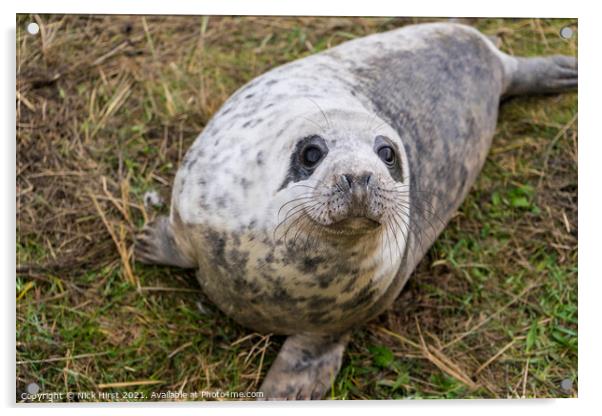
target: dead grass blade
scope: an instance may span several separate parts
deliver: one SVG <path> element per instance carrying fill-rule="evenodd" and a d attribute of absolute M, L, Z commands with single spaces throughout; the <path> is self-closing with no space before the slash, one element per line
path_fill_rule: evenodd
<path fill-rule="evenodd" d="M 376 328 L 382 332 L 399 340 L 402 342 L 412 346 L 418 349 L 421 349 L 421 346 L 418 344 L 401 335 L 391 331 L 383 327 L 380 326 Z"/>
<path fill-rule="evenodd" d="M 420 326 L 416 318 L 416 324 L 420 339 L 421 349 L 423 356 L 445 373 L 456 379 L 466 385 L 472 390 L 475 390 L 480 386 L 473 382 L 458 365 L 453 362 L 444 354 L 439 350 L 433 347 L 429 347 L 424 340 Z"/>
<path fill-rule="evenodd" d="M 147 385 L 153 385 L 166 383 L 162 380 L 137 380 L 139 381 L 123 382 L 110 383 L 102 384 L 98 384 L 98 389 L 118 388 Z"/>
<path fill-rule="evenodd" d="M 131 268 L 130 261 L 131 254 L 127 246 L 125 239 L 125 229 L 121 223 L 120 226 L 119 239 L 117 236 L 113 228 L 109 223 L 104 212 L 100 206 L 96 198 L 89 190 L 88 193 L 102 221 L 112 238 L 121 258 L 124 274 L 128 282 L 134 285 L 140 290 L 140 282 L 134 274 Z"/>
<path fill-rule="evenodd" d="M 96 135 L 100 129 L 104 127 L 107 121 L 123 104 L 130 94 L 133 83 L 132 81 L 122 81 L 121 85 L 117 89 L 117 90 L 105 107 L 103 109 L 101 113 L 100 119 L 98 123 L 90 135 L 89 139 L 93 139 Z"/>
<path fill-rule="evenodd" d="M 506 351 L 515 344 L 515 342 L 519 340 L 520 339 L 524 339 L 524 337 L 517 337 L 519 338 L 515 338 L 503 347 L 495 354 L 491 357 L 478 368 L 474 373 L 475 377 L 477 375 L 486 368 L 492 363 L 496 360 Z"/>
<path fill-rule="evenodd" d="M 78 359 L 88 358 L 101 356 L 109 354 L 111 352 L 103 352 L 99 353 L 89 353 L 71 356 L 71 355 L 64 357 L 54 357 L 46 359 L 32 360 L 16 361 L 16 365 L 20 365 L 38 363 L 45 363 L 65 361 L 71 360 Z"/>

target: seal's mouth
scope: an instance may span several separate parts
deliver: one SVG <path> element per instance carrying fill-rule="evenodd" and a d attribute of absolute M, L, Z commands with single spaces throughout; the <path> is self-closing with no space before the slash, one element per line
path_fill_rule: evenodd
<path fill-rule="evenodd" d="M 363 233 L 375 230 L 381 226 L 381 223 L 365 216 L 352 216 L 341 220 L 334 223 L 325 228 L 327 228 L 333 231 L 347 232 L 352 233 Z"/>

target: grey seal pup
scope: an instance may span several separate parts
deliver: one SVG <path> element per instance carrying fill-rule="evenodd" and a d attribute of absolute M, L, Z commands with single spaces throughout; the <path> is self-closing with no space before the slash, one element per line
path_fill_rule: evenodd
<path fill-rule="evenodd" d="M 473 28 L 451 22 L 415 25 L 350 41 L 325 51 L 275 68 L 244 85 L 225 102 L 187 152 L 174 180 L 170 217 L 162 217 L 146 227 L 136 241 L 135 257 L 142 262 L 197 269 L 201 289 L 223 312 L 241 324 L 258 331 L 289 335 L 259 389 L 270 399 L 321 399 L 338 373 L 351 330 L 386 310 L 398 295 L 412 271 L 460 205 L 484 163 L 494 133 L 500 99 L 515 94 L 559 92 L 577 88 L 577 61 L 574 57 L 558 56 L 527 58 L 513 57 L 499 51 L 490 39 Z"/>

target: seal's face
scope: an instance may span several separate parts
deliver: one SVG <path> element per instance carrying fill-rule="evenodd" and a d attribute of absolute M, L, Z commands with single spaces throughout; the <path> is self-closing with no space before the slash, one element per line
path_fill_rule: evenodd
<path fill-rule="evenodd" d="M 365 237 L 379 237 L 397 245 L 396 252 L 401 250 L 399 239 L 407 234 L 407 220 L 409 212 L 409 191 L 407 173 L 404 168 L 406 158 L 400 141 L 395 133 L 376 129 L 366 128 L 375 123 L 367 124 L 361 115 L 343 117 L 339 113 L 334 118 L 338 123 L 329 123 L 329 128 L 312 132 L 300 138 L 295 142 L 289 157 L 288 172 L 279 190 L 289 197 L 279 209 L 278 235 L 286 240 L 298 240 L 301 234 L 315 238 L 358 239 Z"/>

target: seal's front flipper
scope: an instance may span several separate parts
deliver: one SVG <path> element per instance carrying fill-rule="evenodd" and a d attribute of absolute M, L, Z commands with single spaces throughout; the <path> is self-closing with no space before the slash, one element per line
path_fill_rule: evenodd
<path fill-rule="evenodd" d="M 576 89 L 578 84 L 578 76 L 577 59 L 569 56 L 558 55 L 543 57 L 535 57 L 531 58 L 515 57 L 503 54 L 504 67 L 506 79 L 506 87 L 504 93 L 504 97 L 522 94 L 554 93 L 567 91 Z"/>
<path fill-rule="evenodd" d="M 263 399 L 272 400 L 321 399 L 331 386 L 341 366 L 342 356 L 349 339 L 349 333 L 341 336 L 321 335 L 307 335 L 303 334 L 288 337 L 266 377 L 260 389 L 264 394 Z"/>
<path fill-rule="evenodd" d="M 136 260 L 148 264 L 157 264 L 181 267 L 184 268 L 193 268 L 197 266 L 193 259 L 186 255 L 182 249 L 183 244 L 178 242 L 173 231 L 170 221 L 167 217 L 162 216 L 145 226 L 143 230 L 136 236 L 134 253 Z"/>

